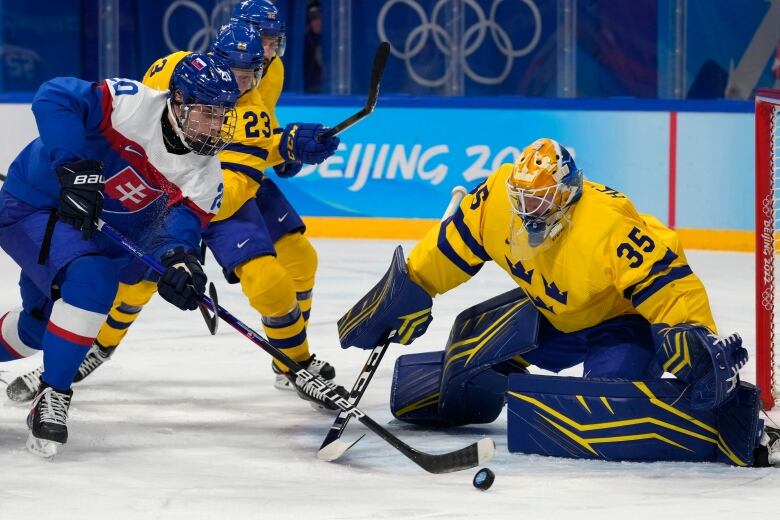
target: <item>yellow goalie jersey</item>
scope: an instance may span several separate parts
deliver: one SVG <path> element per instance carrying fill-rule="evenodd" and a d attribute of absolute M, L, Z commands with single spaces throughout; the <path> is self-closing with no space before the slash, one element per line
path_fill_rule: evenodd
<path fill-rule="evenodd" d="M 283 162 L 279 149 L 281 134 L 274 112 L 275 104 L 280 94 L 284 70 L 280 60 L 273 59 L 259 86 L 239 97 L 236 107 L 237 123 L 234 141 L 219 154 L 223 169 L 224 185 L 224 194 L 222 204 L 219 212 L 212 222 L 226 219 L 233 215 L 246 201 L 254 197 L 262 178 L 264 169 Z M 155 61 L 147 71 L 142 81 L 145 85 L 158 90 L 168 90 L 174 68 L 189 51 L 180 51 Z M 264 91 L 273 101 L 273 105 L 269 105 L 264 102 Z"/>
<path fill-rule="evenodd" d="M 676 233 L 650 215 L 640 215 L 626 196 L 601 184 L 585 181 L 581 198 L 569 211 L 570 223 L 549 247 L 523 259 L 513 256 L 510 233 L 512 213 L 505 183 L 512 170 L 512 164 L 505 164 L 463 199 L 455 215 L 434 227 L 411 252 L 408 261 L 409 276 L 433 295 L 444 293 L 472 277 L 486 261 L 495 260 L 527 294 L 536 307 L 555 328 L 564 332 L 574 332 L 624 314 L 640 314 L 653 324 L 663 323 L 671 325 L 686 323 L 702 325 L 716 332 L 706 292 L 699 278 L 691 271 Z"/>

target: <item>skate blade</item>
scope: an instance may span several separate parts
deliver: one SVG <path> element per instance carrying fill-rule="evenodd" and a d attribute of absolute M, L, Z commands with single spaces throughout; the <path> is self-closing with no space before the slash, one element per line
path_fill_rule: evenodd
<path fill-rule="evenodd" d="M 40 439 L 33 436 L 32 432 L 30 432 L 26 442 L 26 447 L 29 452 L 39 457 L 47 459 L 54 457 L 58 453 L 58 449 L 61 444 L 56 442 L 44 439 Z"/>
<path fill-rule="evenodd" d="M 28 402 L 33 400 L 36 394 L 31 392 L 25 393 L 18 393 L 10 391 L 7 389 L 6 393 L 8 398 L 12 401 L 17 402 Z"/>
<path fill-rule="evenodd" d="M 320 413 L 326 415 L 332 416 L 336 414 L 340 411 L 338 408 L 330 408 L 320 403 L 304 398 L 310 404 L 311 408 Z"/>
<path fill-rule="evenodd" d="M 290 381 L 287 377 L 278 375 L 275 381 L 274 386 L 276 389 L 284 391 L 294 391 L 293 386 Z"/>

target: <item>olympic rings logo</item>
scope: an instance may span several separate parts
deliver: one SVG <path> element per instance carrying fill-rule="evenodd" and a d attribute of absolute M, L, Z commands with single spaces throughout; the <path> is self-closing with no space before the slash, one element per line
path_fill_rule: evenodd
<path fill-rule="evenodd" d="M 162 24 L 164 41 L 171 52 L 182 50 L 189 50 L 197 52 L 205 51 L 216 32 L 216 28 L 229 18 L 236 0 L 220 0 L 214 7 L 209 15 L 204 7 L 193 0 L 176 0 L 168 6 L 164 14 Z M 202 26 L 190 38 L 186 45 L 182 46 L 174 42 L 171 33 L 171 19 L 178 8 L 192 11 L 201 20 Z"/>
<path fill-rule="evenodd" d="M 494 0 L 488 16 L 476 0 L 459 0 L 476 14 L 477 21 L 466 29 L 460 42 L 453 42 L 452 34 L 438 21 L 442 8 L 452 0 L 438 0 L 433 9 L 429 20 L 425 10 L 414 0 L 390 0 L 385 2 L 377 17 L 377 32 L 381 41 L 389 41 L 386 31 L 386 18 L 390 10 L 397 4 L 403 4 L 411 8 L 420 19 L 420 24 L 409 32 L 401 50 L 391 44 L 391 53 L 398 58 L 404 60 L 407 72 L 416 83 L 428 87 L 438 87 L 446 83 L 457 67 L 450 65 L 440 77 L 433 79 L 425 78 L 413 68 L 412 59 L 420 53 L 431 37 L 437 49 L 446 57 L 456 60 L 468 77 L 475 82 L 488 85 L 500 84 L 509 76 L 515 59 L 527 55 L 535 49 L 541 39 L 542 25 L 541 14 L 534 0 L 520 0 L 530 11 L 534 24 L 534 30 L 529 42 L 523 48 L 515 49 L 508 33 L 496 20 L 496 13 L 499 6 L 504 0 Z M 487 35 L 488 31 L 494 43 L 506 60 L 503 70 L 495 77 L 483 76 L 474 71 L 468 62 L 468 58 L 482 45 Z"/>

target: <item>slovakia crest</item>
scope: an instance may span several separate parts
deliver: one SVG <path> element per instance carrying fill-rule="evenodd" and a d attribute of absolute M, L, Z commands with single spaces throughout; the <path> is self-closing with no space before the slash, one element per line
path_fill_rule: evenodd
<path fill-rule="evenodd" d="M 126 210 L 123 212 L 135 212 L 140 211 L 159 198 L 163 193 L 162 191 L 151 187 L 142 176 L 137 173 L 131 166 L 127 166 L 115 175 L 106 180 L 104 191 L 107 196 L 120 204 Z M 112 209 L 106 208 L 110 213 Z M 117 207 L 113 203 L 111 206 Z M 112 212 L 122 212 L 120 210 Z"/>

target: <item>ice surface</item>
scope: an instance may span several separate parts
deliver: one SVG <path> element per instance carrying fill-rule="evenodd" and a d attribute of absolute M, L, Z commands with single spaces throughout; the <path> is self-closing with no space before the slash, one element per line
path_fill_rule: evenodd
<path fill-rule="evenodd" d="M 489 465 L 497 475 L 491 490 L 482 493 L 470 485 L 475 469 L 446 475 L 428 475 L 354 420 L 345 433 L 345 441 L 369 433 L 337 463 L 320 462 L 315 455 L 332 419 L 314 411 L 294 394 L 274 390 L 269 356 L 223 323 L 216 337 L 209 336 L 198 312 L 184 313 L 155 298 L 111 361 L 83 383 L 76 385 L 69 423 L 70 439 L 53 461 L 43 461 L 24 451 L 26 406 L 7 401 L 0 385 L 0 519 L 34 518 L 167 519 L 321 518 L 350 519 L 512 518 L 517 519 L 694 518 L 774 518 L 780 481 L 780 470 L 744 469 L 714 464 L 655 463 L 649 464 L 578 461 L 509 454 L 506 449 L 505 414 L 492 425 L 440 431 L 421 430 L 393 422 L 387 404 L 394 357 L 404 352 L 442 349 L 455 315 L 465 308 L 513 287 L 512 282 L 496 266 L 488 265 L 475 279 L 435 301 L 433 322 L 427 334 L 410 347 L 392 346 L 360 407 L 413 446 L 431 452 L 455 449 L 490 434 L 497 443 L 496 457 Z M 375 283 L 388 266 L 396 241 L 314 240 L 320 259 L 310 331 L 312 349 L 337 367 L 339 382 L 350 387 L 368 353 L 338 348 L 335 323 L 339 316 Z M 753 258 L 750 254 L 689 252 L 690 264 L 706 284 L 721 332 L 741 331 L 747 346 L 754 344 Z M 211 258 L 206 269 L 218 286 L 221 304 L 249 324 L 260 325 L 237 285 L 227 286 Z M 5 254 L 0 255 L 0 309 L 18 306 L 17 267 Z M 0 365 L 6 381 L 40 363 L 40 357 Z M 747 380 L 753 380 L 753 365 L 744 368 Z"/>

